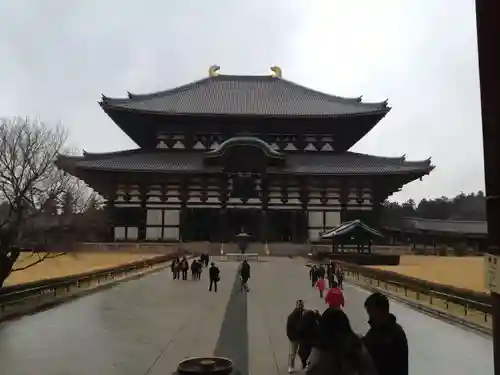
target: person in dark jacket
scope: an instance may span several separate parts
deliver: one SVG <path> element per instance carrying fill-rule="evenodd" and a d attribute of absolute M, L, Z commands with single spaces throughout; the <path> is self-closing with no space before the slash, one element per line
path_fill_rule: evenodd
<path fill-rule="evenodd" d="M 363 340 L 377 368 L 379 375 L 408 375 L 409 370 L 408 361 L 408 344 L 406 335 L 403 328 L 398 324 L 394 315 L 390 313 L 389 301 L 387 297 L 380 293 L 374 293 L 365 300 L 365 308 L 369 317 L 369 322 L 370 328 Z"/>
<path fill-rule="evenodd" d="M 316 283 L 318 279 L 318 276 L 317 269 L 316 265 L 313 265 L 310 267 L 309 276 L 312 283 L 312 286 L 313 288 L 316 287 Z"/>
<path fill-rule="evenodd" d="M 378 375 L 374 364 L 368 352 L 361 339 L 352 329 L 347 315 L 341 310 L 328 308 L 319 318 L 318 333 L 315 341 L 305 369 L 305 374 L 310 375 Z"/>
<path fill-rule="evenodd" d="M 318 333 L 318 328 L 320 315 L 319 312 L 311 310 L 305 310 L 299 322 L 298 331 L 298 342 L 299 346 L 298 351 L 298 355 L 301 361 L 303 370 L 307 364 L 307 360 L 310 355 L 315 341 Z"/>
<path fill-rule="evenodd" d="M 194 259 L 193 260 L 190 267 L 191 271 L 191 276 L 192 280 L 196 280 L 197 272 L 197 261 L 198 260 Z"/>
<path fill-rule="evenodd" d="M 335 280 L 335 268 L 333 262 L 330 262 L 327 266 L 326 272 L 329 285 L 330 288 L 332 288 L 332 285 Z"/>
<path fill-rule="evenodd" d="M 304 304 L 303 300 L 297 300 L 295 308 L 288 317 L 286 327 L 286 333 L 290 343 L 289 347 L 288 366 L 288 372 L 291 373 L 294 371 L 295 363 L 295 359 L 298 353 L 299 339 L 299 328 L 301 320 L 304 310 Z"/>
<path fill-rule="evenodd" d="M 338 283 L 339 288 L 342 290 L 343 290 L 343 283 L 344 275 L 344 271 L 342 268 L 338 266 L 336 271 L 336 275 Z"/>
<path fill-rule="evenodd" d="M 185 256 L 184 256 L 181 261 L 180 264 L 180 270 L 182 274 L 182 280 L 187 280 L 187 276 L 189 268 L 189 263 Z"/>
<path fill-rule="evenodd" d="M 319 278 L 323 278 L 324 280 L 326 273 L 326 272 L 325 268 L 321 263 L 317 269 L 317 277 Z"/>
<path fill-rule="evenodd" d="M 180 266 L 180 262 L 178 258 L 176 258 L 172 261 L 171 265 L 171 269 L 173 277 L 174 280 L 179 279 Z"/>
<path fill-rule="evenodd" d="M 214 262 L 212 262 L 210 267 L 209 270 L 209 278 L 210 282 L 209 287 L 209 291 L 212 291 L 212 288 L 216 293 L 217 291 L 217 284 L 220 280 L 220 271 L 218 267 L 216 266 Z"/>
<path fill-rule="evenodd" d="M 249 291 L 247 282 L 250 278 L 250 266 L 246 259 L 244 260 L 241 265 L 240 272 L 241 286 L 241 290 Z"/>

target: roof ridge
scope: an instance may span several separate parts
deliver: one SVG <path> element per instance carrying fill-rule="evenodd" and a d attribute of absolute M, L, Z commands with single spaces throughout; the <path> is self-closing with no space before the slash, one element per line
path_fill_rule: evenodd
<path fill-rule="evenodd" d="M 487 221 L 485 220 L 460 220 L 440 219 L 425 218 L 415 217 L 405 217 L 402 219 L 408 219 L 424 221 L 437 222 L 444 222 L 463 223 L 487 223 Z"/>
<path fill-rule="evenodd" d="M 161 90 L 145 94 L 135 94 L 127 91 L 129 97 L 117 98 L 108 97 L 102 94 L 102 102 L 108 104 L 130 102 L 164 96 L 168 96 L 191 89 L 199 85 L 212 81 L 231 79 L 238 80 L 266 80 L 285 83 L 291 85 L 304 92 L 315 95 L 330 102 L 347 102 L 351 104 L 357 104 L 365 106 L 370 106 L 377 107 L 378 110 L 386 109 L 391 110 L 388 106 L 388 99 L 380 102 L 362 102 L 362 96 L 351 98 L 330 94 L 301 85 L 292 81 L 270 75 L 225 75 L 221 74 L 216 76 L 211 76 L 200 79 L 178 86 L 168 89 Z"/>

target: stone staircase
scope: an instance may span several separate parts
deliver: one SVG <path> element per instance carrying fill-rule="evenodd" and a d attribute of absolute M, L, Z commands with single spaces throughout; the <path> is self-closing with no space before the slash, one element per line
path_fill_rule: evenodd
<path fill-rule="evenodd" d="M 271 256 L 305 256 L 309 253 L 310 249 L 309 245 L 305 244 L 283 243 L 269 243 L 268 246 Z M 221 245 L 220 243 L 199 242 L 190 242 L 179 244 L 179 246 L 188 251 L 194 253 L 208 252 L 212 255 L 220 255 Z M 263 243 L 255 243 L 253 242 L 248 244 L 248 247 L 245 253 L 255 253 L 261 256 L 267 256 L 265 246 Z M 223 247 L 224 253 L 240 253 L 237 243 L 231 243 L 224 243 Z"/>

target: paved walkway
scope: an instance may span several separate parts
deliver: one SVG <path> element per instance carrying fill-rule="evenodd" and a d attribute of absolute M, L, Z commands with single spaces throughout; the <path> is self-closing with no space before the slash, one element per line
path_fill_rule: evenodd
<path fill-rule="evenodd" d="M 186 281 L 173 281 L 168 271 L 147 276 L 142 279 L 121 284 L 111 289 L 85 297 L 32 316 L 27 316 L 0 326 L 0 360 L 2 373 L 13 375 L 36 373 L 42 375 L 86 375 L 90 374 L 123 375 L 157 375 L 171 374 L 180 360 L 189 357 L 215 354 L 232 358 L 242 375 L 282 375 L 286 373 L 287 341 L 284 331 L 286 317 L 299 297 L 304 299 L 309 307 L 324 308 L 323 303 L 308 283 L 308 273 L 302 261 L 285 258 L 272 258 L 269 262 L 252 263 L 251 291 L 247 295 L 239 291 L 236 277 L 237 263 L 220 263 L 221 281 L 218 293 L 209 293 L 205 274 L 200 282 Z M 407 332 L 410 348 L 410 374 L 449 373 L 456 375 L 493 374 L 492 344 L 490 339 L 419 313 L 394 302 L 392 308 Z M 356 331 L 363 334 L 367 329 L 363 303 L 368 293 L 353 286 L 346 286 L 346 310 Z"/>

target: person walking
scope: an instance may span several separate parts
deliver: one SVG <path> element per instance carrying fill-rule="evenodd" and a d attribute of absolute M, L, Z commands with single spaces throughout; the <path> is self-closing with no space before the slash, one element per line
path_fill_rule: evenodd
<path fill-rule="evenodd" d="M 189 264 L 188 261 L 184 255 L 180 263 L 180 270 L 182 274 L 182 280 L 187 280 L 187 276 L 189 268 Z"/>
<path fill-rule="evenodd" d="M 309 375 L 378 375 L 375 365 L 361 338 L 352 330 L 348 317 L 342 310 L 326 309 L 319 320 L 318 334 L 307 362 L 305 373 Z"/>
<path fill-rule="evenodd" d="M 306 369 L 307 361 L 311 353 L 313 346 L 318 334 L 319 322 L 320 315 L 318 311 L 309 310 L 305 310 L 299 322 L 298 331 L 298 355 L 301 361 L 302 369 Z"/>
<path fill-rule="evenodd" d="M 247 260 L 244 260 L 241 265 L 240 270 L 241 290 L 249 291 L 248 285 L 248 281 L 250 278 L 250 270 L 251 268 Z"/>
<path fill-rule="evenodd" d="M 190 267 L 191 273 L 191 278 L 192 280 L 196 280 L 197 276 L 197 261 L 198 260 L 194 259 L 193 260 Z"/>
<path fill-rule="evenodd" d="M 325 267 L 321 264 L 320 264 L 317 269 L 317 277 L 320 278 L 325 278 L 326 272 L 326 271 Z"/>
<path fill-rule="evenodd" d="M 372 293 L 366 300 L 364 305 L 368 316 L 370 328 L 364 337 L 363 341 L 375 364 L 379 375 L 408 375 L 409 371 L 408 358 L 408 343 L 406 335 L 401 325 L 397 323 L 396 317 L 390 313 L 389 299 L 381 293 Z"/>
<path fill-rule="evenodd" d="M 309 275 L 312 285 L 313 289 L 316 285 L 316 282 L 318 279 L 317 269 L 316 265 L 313 264 L 310 268 Z"/>
<path fill-rule="evenodd" d="M 337 309 L 341 309 L 344 307 L 345 303 L 344 297 L 342 292 L 338 287 L 337 282 L 334 281 L 331 286 L 331 287 L 327 292 L 325 298 L 325 302 L 330 308 Z"/>
<path fill-rule="evenodd" d="M 323 298 L 323 294 L 326 286 L 325 280 L 323 277 L 319 277 L 317 281 L 316 282 L 316 286 L 319 292 L 320 299 L 321 298 Z"/>
<path fill-rule="evenodd" d="M 338 286 L 342 291 L 343 289 L 343 284 L 344 274 L 344 270 L 340 267 L 338 266 L 336 271 L 336 275 L 338 284 Z"/>
<path fill-rule="evenodd" d="M 203 266 L 202 262 L 198 261 L 197 263 L 196 261 L 196 280 L 200 280 L 202 272 L 203 272 Z"/>
<path fill-rule="evenodd" d="M 288 372 L 291 373 L 294 371 L 296 356 L 297 358 L 299 343 L 299 328 L 301 320 L 304 310 L 304 304 L 303 300 L 298 300 L 294 309 L 290 314 L 287 319 L 286 328 L 286 332 L 289 342 L 288 368 Z"/>
<path fill-rule="evenodd" d="M 171 270 L 173 275 L 173 279 L 175 280 L 179 280 L 180 276 L 180 260 L 177 258 L 176 258 L 172 261 L 171 266 Z"/>
<path fill-rule="evenodd" d="M 209 281 L 210 279 L 209 289 L 210 293 L 212 290 L 217 293 L 217 285 L 220 280 L 220 271 L 218 267 L 216 266 L 214 262 L 212 262 L 210 267 L 209 270 Z"/>
<path fill-rule="evenodd" d="M 332 260 L 327 266 L 327 270 L 326 268 L 327 273 L 328 283 L 330 288 L 332 288 L 332 285 L 335 280 L 335 268 Z"/>

